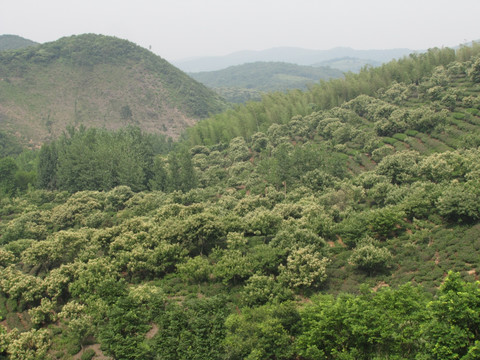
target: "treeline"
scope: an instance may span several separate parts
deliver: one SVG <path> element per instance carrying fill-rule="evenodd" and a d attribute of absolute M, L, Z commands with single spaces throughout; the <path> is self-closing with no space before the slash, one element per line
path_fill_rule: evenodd
<path fill-rule="evenodd" d="M 227 142 L 234 137 L 239 136 L 248 137 L 258 131 L 265 131 L 273 123 L 285 124 L 295 115 L 306 115 L 316 110 L 333 108 L 362 94 L 374 96 L 379 89 L 387 88 L 395 82 L 418 85 L 424 78 L 429 78 L 437 66 L 445 66 L 456 60 L 463 62 L 470 60 L 480 53 L 480 45 L 475 43 L 470 47 L 462 47 L 456 51 L 448 48 L 431 49 L 421 54 L 412 54 L 408 57 L 392 61 L 377 68 L 365 68 L 358 74 L 347 73 L 345 78 L 332 80 L 315 85 L 305 92 L 297 91 L 292 91 L 287 94 L 277 93 L 264 95 L 261 102 L 251 102 L 220 114 L 215 115 L 209 119 L 201 122 L 187 130 L 185 141 L 192 145 L 209 145 L 221 142 Z"/>

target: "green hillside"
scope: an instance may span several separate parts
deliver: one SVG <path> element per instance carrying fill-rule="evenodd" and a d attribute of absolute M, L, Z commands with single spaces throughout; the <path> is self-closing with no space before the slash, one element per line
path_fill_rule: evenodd
<path fill-rule="evenodd" d="M 5 34 L 7 35 L 0 35 L 0 51 L 7 50 L 11 50 L 24 48 L 37 45 L 39 44 L 35 42 L 21 37 L 16 35 L 9 35 Z"/>
<path fill-rule="evenodd" d="M 341 71 L 324 66 L 318 67 L 302 66 L 288 63 L 278 62 L 256 62 L 231 67 L 221 70 L 208 72 L 190 73 L 193 78 L 209 87 L 213 89 L 222 96 L 229 102 L 240 103 L 252 100 L 260 100 L 262 93 L 277 91 L 284 91 L 292 89 L 299 89 L 306 90 L 308 86 L 321 80 L 328 80 L 334 78 L 339 78 L 344 75 Z"/>
<path fill-rule="evenodd" d="M 222 109 L 224 103 L 213 92 L 154 54 L 128 41 L 106 36 L 89 34 L 65 38 L 52 42 L 20 50 L 0 52 L 0 116 L 3 120 L 0 126 L 0 130 L 17 136 L 25 143 L 38 144 L 57 137 L 62 133 L 67 125 L 83 125 L 114 129 L 134 124 L 147 131 L 166 134 L 175 137 L 188 126 L 205 117 Z"/>
<path fill-rule="evenodd" d="M 116 359 L 325 359 L 329 360 L 412 359 L 478 359 L 480 339 L 480 66 L 480 45 L 457 49 L 435 49 L 318 85 L 305 92 L 275 93 L 197 123 L 176 145 L 166 148 L 153 136 L 134 127 L 114 131 L 82 127 L 69 129 L 57 140 L 42 146 L 41 150 L 0 159 L 0 318 L 0 357 L 65 359 L 110 356 Z"/>

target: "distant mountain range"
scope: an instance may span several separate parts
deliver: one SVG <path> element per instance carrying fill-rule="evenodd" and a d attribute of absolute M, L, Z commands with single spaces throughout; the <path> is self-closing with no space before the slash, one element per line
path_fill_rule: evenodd
<path fill-rule="evenodd" d="M 353 58 L 365 60 L 372 65 L 387 62 L 395 58 L 400 58 L 414 52 L 414 50 L 404 48 L 398 49 L 370 50 L 357 50 L 346 47 L 339 47 L 328 50 L 313 50 L 291 47 L 278 47 L 260 51 L 242 51 L 223 56 L 203 57 L 199 57 L 172 61 L 173 64 L 184 71 L 189 72 L 213 71 L 223 69 L 232 66 L 261 61 L 266 62 L 286 62 L 301 65 L 311 65 L 334 59 L 349 58 Z"/>
<path fill-rule="evenodd" d="M 55 138 L 64 131 L 68 125 L 115 129 L 129 125 L 136 125 L 146 131 L 177 137 L 185 129 L 199 120 L 224 109 L 226 105 L 217 94 L 155 54 L 128 41 L 102 35 L 86 34 L 63 38 L 56 41 L 32 47 L 0 52 L 0 131 L 15 136 L 24 144 L 29 143 L 33 146 Z"/>
<path fill-rule="evenodd" d="M 364 59 L 349 57 L 345 57 L 341 58 L 338 58 L 322 61 L 311 66 L 316 67 L 328 67 L 339 70 L 343 72 L 358 72 L 366 66 L 374 66 L 372 67 L 380 66 L 383 62 L 369 59 Z"/>

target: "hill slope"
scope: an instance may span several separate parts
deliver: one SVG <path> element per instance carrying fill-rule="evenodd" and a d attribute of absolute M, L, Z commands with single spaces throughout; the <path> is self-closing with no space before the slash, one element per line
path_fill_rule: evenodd
<path fill-rule="evenodd" d="M 132 124 L 148 131 L 166 134 L 175 137 L 186 127 L 205 117 L 222 109 L 223 103 L 215 93 L 156 55 L 128 41 L 106 36 L 88 34 L 65 38 L 36 47 L 13 51 L 5 51 L 0 54 L 0 116 L 3 120 L 0 129 L 10 133 L 16 133 L 24 142 L 39 143 L 56 137 L 69 125 L 80 125 L 102 127 L 113 129 Z"/>
<path fill-rule="evenodd" d="M 231 67 L 221 70 L 209 72 L 192 73 L 190 74 L 193 78 L 209 87 L 214 89 L 227 100 L 233 102 L 244 102 L 244 100 L 261 99 L 261 92 L 285 91 L 291 89 L 300 89 L 305 90 L 308 84 L 312 84 L 322 80 L 328 80 L 334 78 L 339 78 L 344 75 L 341 71 L 327 67 L 318 67 L 302 66 L 289 63 L 275 62 L 256 62 Z M 246 99 L 237 95 L 246 91 L 253 95 L 257 95 Z"/>
<path fill-rule="evenodd" d="M 63 359 L 109 355 L 117 359 L 153 359 L 160 354 L 167 359 L 406 359 L 478 359 L 480 298 L 480 103 L 480 46 L 456 50 L 440 49 L 347 76 L 316 88 L 317 96 L 302 101 L 301 93 L 265 95 L 263 115 L 259 106 L 240 106 L 228 113 L 231 123 L 203 121 L 192 146 L 177 147 L 167 155 L 154 156 L 147 138 L 135 128 L 115 132 L 93 129 L 75 131 L 31 154 L 38 155 L 38 175 L 49 174 L 51 182 L 20 188 L 27 174 L 17 171 L 13 158 L 0 159 L 0 335 L 4 340 L 0 354 L 20 359 L 27 352 L 34 358 L 53 357 Z M 105 185 L 105 172 L 110 172 L 113 180 Z M 197 146 L 197 139 L 212 143 Z"/>
<path fill-rule="evenodd" d="M 22 48 L 38 45 L 39 44 L 35 42 L 21 37 L 16 35 L 10 35 L 6 34 L 4 35 L 0 35 L 0 51 L 7 50 L 21 49 Z"/>

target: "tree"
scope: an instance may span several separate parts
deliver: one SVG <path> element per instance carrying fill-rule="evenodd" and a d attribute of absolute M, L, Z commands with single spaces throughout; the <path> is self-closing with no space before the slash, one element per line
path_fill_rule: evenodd
<path fill-rule="evenodd" d="M 367 272 L 371 274 L 375 272 L 384 270 L 389 264 L 392 258 L 390 251 L 388 249 L 379 247 L 375 245 L 375 240 L 367 236 L 367 238 L 363 239 L 357 246 L 353 251 L 349 259 L 350 263 L 359 269 Z"/>
<path fill-rule="evenodd" d="M 98 336 L 102 344 L 102 348 L 104 348 L 118 359 L 136 359 L 140 360 L 152 358 L 151 350 L 145 345 L 145 334 L 149 329 L 148 319 L 142 313 L 144 309 L 137 304 L 129 297 L 121 297 L 112 305 L 107 309 L 105 321 L 99 328 Z"/>
<path fill-rule="evenodd" d="M 480 81 L 480 57 L 477 57 L 477 58 L 472 65 L 471 69 L 470 69 L 469 73 L 471 80 L 475 83 L 479 83 Z"/>
<path fill-rule="evenodd" d="M 287 258 L 287 262 L 285 266 L 280 264 L 279 268 L 280 272 L 279 279 L 288 285 L 291 289 L 304 289 L 313 286 L 318 286 L 324 282 L 327 278 L 326 267 L 329 262 L 329 260 L 316 251 L 315 246 L 310 245 L 294 249 Z"/>
<path fill-rule="evenodd" d="M 242 299 L 245 304 L 250 307 L 262 305 L 271 302 L 281 302 L 293 299 L 293 292 L 283 286 L 284 285 L 276 280 L 273 275 L 267 275 L 253 274 L 245 283 L 242 293 Z"/>
<path fill-rule="evenodd" d="M 431 358 L 444 360 L 455 359 L 474 359 L 473 353 L 478 354 L 480 339 L 480 319 L 479 315 L 480 311 L 480 287 L 478 282 L 474 283 L 468 283 L 462 280 L 458 273 L 449 272 L 443 284 L 441 285 L 437 300 L 430 302 L 429 307 L 431 310 L 432 318 L 429 322 L 425 324 L 423 331 L 426 337 L 426 351 L 431 354 Z"/>
<path fill-rule="evenodd" d="M 234 360 L 247 359 L 271 359 L 286 360 L 294 357 L 293 338 L 294 329 L 299 321 L 297 309 L 287 303 L 283 305 L 269 305 L 253 308 L 244 308 L 241 312 L 229 315 L 225 322 L 225 326 L 227 331 L 224 342 L 226 358 Z"/>
<path fill-rule="evenodd" d="M 228 314 L 228 308 L 223 297 L 219 296 L 208 297 L 210 298 L 198 299 L 186 299 L 183 303 L 170 302 L 155 320 L 161 330 L 158 335 L 152 339 L 152 346 L 157 354 L 161 354 L 161 358 L 167 360 L 177 360 L 206 359 L 217 360 L 224 359 L 225 351 L 223 341 L 226 331 L 225 320 Z"/>
<path fill-rule="evenodd" d="M 186 192 L 196 187 L 197 185 L 197 178 L 192 162 L 191 156 L 189 152 L 185 149 L 180 154 L 179 162 L 180 168 L 180 190 Z"/>
<path fill-rule="evenodd" d="M 387 176 L 393 184 L 401 184 L 412 180 L 416 174 L 416 166 L 418 158 L 418 153 L 414 151 L 402 151 L 391 155 L 384 157 L 375 170 L 377 174 Z"/>
<path fill-rule="evenodd" d="M 453 181 L 446 187 L 437 200 L 437 205 L 440 215 L 451 221 L 468 222 L 474 221 L 480 218 L 480 199 L 479 182 L 476 180 L 471 180 L 465 183 L 460 183 L 457 181 Z"/>
<path fill-rule="evenodd" d="M 156 156 L 154 160 L 153 170 L 152 171 L 153 175 L 149 182 L 149 186 L 150 190 L 158 190 L 166 192 L 168 188 L 168 173 L 166 169 L 164 160 L 160 156 Z"/>
<path fill-rule="evenodd" d="M 37 184 L 39 188 L 52 190 L 56 188 L 57 184 L 56 183 L 57 166 L 58 158 L 55 142 L 50 143 L 52 144 L 43 144 L 40 150 L 39 154 L 37 170 Z"/>
<path fill-rule="evenodd" d="M 18 168 L 13 159 L 9 157 L 4 158 L 0 159 L 0 195 L 3 194 L 10 196 L 15 192 L 16 185 L 15 184 L 15 174 Z"/>
<path fill-rule="evenodd" d="M 38 329 L 40 330 L 32 329 L 32 330 L 20 333 L 18 329 L 14 329 L 8 334 L 8 338 L 9 343 L 7 347 L 7 352 L 10 356 L 9 358 L 13 360 L 34 359 L 42 360 L 47 358 L 47 354 L 51 342 L 49 338 L 49 333 L 47 329 Z"/>
<path fill-rule="evenodd" d="M 427 299 L 424 292 L 420 288 L 416 288 L 409 283 L 396 289 L 385 287 L 377 291 L 365 290 L 360 295 L 340 294 L 337 298 L 330 295 L 318 295 L 312 298 L 312 302 L 300 311 L 303 332 L 297 337 L 296 346 L 301 357 L 307 359 L 346 359 L 350 360 L 385 359 L 423 359 L 423 340 L 421 336 L 421 327 L 425 322 L 428 315 L 426 311 Z"/>

